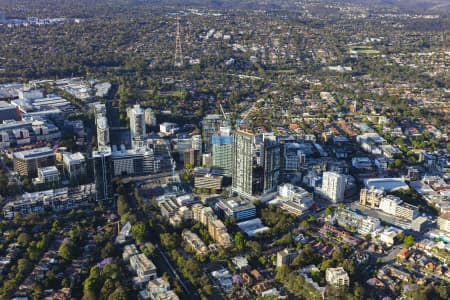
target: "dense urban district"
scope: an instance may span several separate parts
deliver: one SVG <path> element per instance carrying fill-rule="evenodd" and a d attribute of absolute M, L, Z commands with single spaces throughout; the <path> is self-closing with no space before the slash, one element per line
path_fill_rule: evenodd
<path fill-rule="evenodd" d="M 198 299 L 450 299 L 450 4 L 445 0 L 372 1 L 292 0 L 238 1 L 24 0 L 0 0 L 0 299 L 155 300 Z"/>

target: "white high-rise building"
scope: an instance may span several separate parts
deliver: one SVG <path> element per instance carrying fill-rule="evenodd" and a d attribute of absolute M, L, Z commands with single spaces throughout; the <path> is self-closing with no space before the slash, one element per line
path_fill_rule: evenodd
<path fill-rule="evenodd" d="M 344 196 L 346 185 L 346 179 L 345 175 L 333 172 L 323 172 L 322 192 L 334 203 L 341 202 L 344 200 Z"/>
<path fill-rule="evenodd" d="M 98 118 L 97 116 L 97 136 L 98 148 L 102 147 L 109 146 L 110 142 L 109 128 L 107 118 L 103 116 L 99 116 Z"/>
<path fill-rule="evenodd" d="M 146 131 L 144 114 L 144 110 L 139 106 L 141 105 L 135 104 L 128 112 L 129 119 L 130 121 L 130 125 L 131 139 L 144 137 L 146 133 Z"/>
<path fill-rule="evenodd" d="M 193 135 L 191 139 L 191 143 L 192 147 L 191 148 L 195 150 L 202 152 L 202 136 L 200 135 Z"/>
<path fill-rule="evenodd" d="M 151 108 L 146 108 L 144 114 L 145 124 L 149 126 L 155 126 L 157 125 L 157 121 L 156 116 L 154 112 Z"/>

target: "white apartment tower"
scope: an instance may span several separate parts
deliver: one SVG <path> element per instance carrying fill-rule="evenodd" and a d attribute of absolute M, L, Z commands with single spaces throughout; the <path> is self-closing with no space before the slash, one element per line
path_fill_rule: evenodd
<path fill-rule="evenodd" d="M 341 202 L 344 200 L 344 196 L 346 184 L 346 179 L 345 175 L 333 172 L 323 172 L 322 192 L 334 203 Z"/>
<path fill-rule="evenodd" d="M 109 146 L 110 142 L 109 128 L 107 118 L 103 116 L 101 116 L 97 118 L 97 136 L 98 148 L 102 147 Z"/>
<path fill-rule="evenodd" d="M 131 139 L 144 137 L 146 133 L 145 120 L 145 115 L 144 110 L 139 106 L 141 105 L 135 104 L 128 112 L 128 113 L 130 124 Z"/>

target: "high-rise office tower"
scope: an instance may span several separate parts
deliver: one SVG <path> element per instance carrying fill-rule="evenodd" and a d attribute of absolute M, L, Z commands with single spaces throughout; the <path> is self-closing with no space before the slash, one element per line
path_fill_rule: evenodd
<path fill-rule="evenodd" d="M 221 127 L 219 133 L 212 135 L 212 161 L 213 169 L 214 173 L 219 175 L 226 176 L 232 176 L 233 141 L 230 127 Z"/>
<path fill-rule="evenodd" d="M 268 192 L 276 189 L 278 185 L 280 180 L 281 162 L 281 149 L 280 145 L 277 141 L 275 136 L 270 136 L 269 138 L 265 138 L 263 142 L 262 149 L 262 163 L 264 175 L 263 180 L 263 193 Z"/>
<path fill-rule="evenodd" d="M 232 160 L 232 191 L 244 196 L 251 197 L 253 193 L 253 159 L 254 141 L 255 137 L 254 134 L 239 130 L 233 133 Z"/>
<path fill-rule="evenodd" d="M 141 105 L 135 104 L 128 112 L 128 113 L 130 124 L 131 140 L 144 137 L 146 133 L 145 120 L 145 115 L 144 110 L 139 106 Z"/>
<path fill-rule="evenodd" d="M 341 202 L 344 200 L 344 196 L 346 184 L 346 179 L 345 175 L 333 172 L 324 172 L 323 175 L 322 187 L 322 191 L 333 203 Z"/>
<path fill-rule="evenodd" d="M 94 167 L 94 172 L 96 191 L 96 201 L 108 201 L 113 198 L 112 177 L 112 170 L 111 149 L 108 145 L 103 147 L 99 147 L 99 151 L 94 151 L 92 155 Z"/>
<path fill-rule="evenodd" d="M 212 114 L 205 116 L 202 121 L 202 125 L 203 145 L 203 153 L 211 153 L 212 147 L 212 137 L 214 133 L 216 133 L 217 130 L 219 126 L 222 122 L 222 116 L 217 114 Z"/>

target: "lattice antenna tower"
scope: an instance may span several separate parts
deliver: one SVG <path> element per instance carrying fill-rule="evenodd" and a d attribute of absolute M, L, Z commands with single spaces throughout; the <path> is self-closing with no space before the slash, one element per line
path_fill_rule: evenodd
<path fill-rule="evenodd" d="M 180 20 L 178 16 L 177 17 L 176 39 L 175 52 L 174 63 L 175 67 L 179 67 L 183 66 L 183 61 L 181 43 L 181 37 Z"/>

